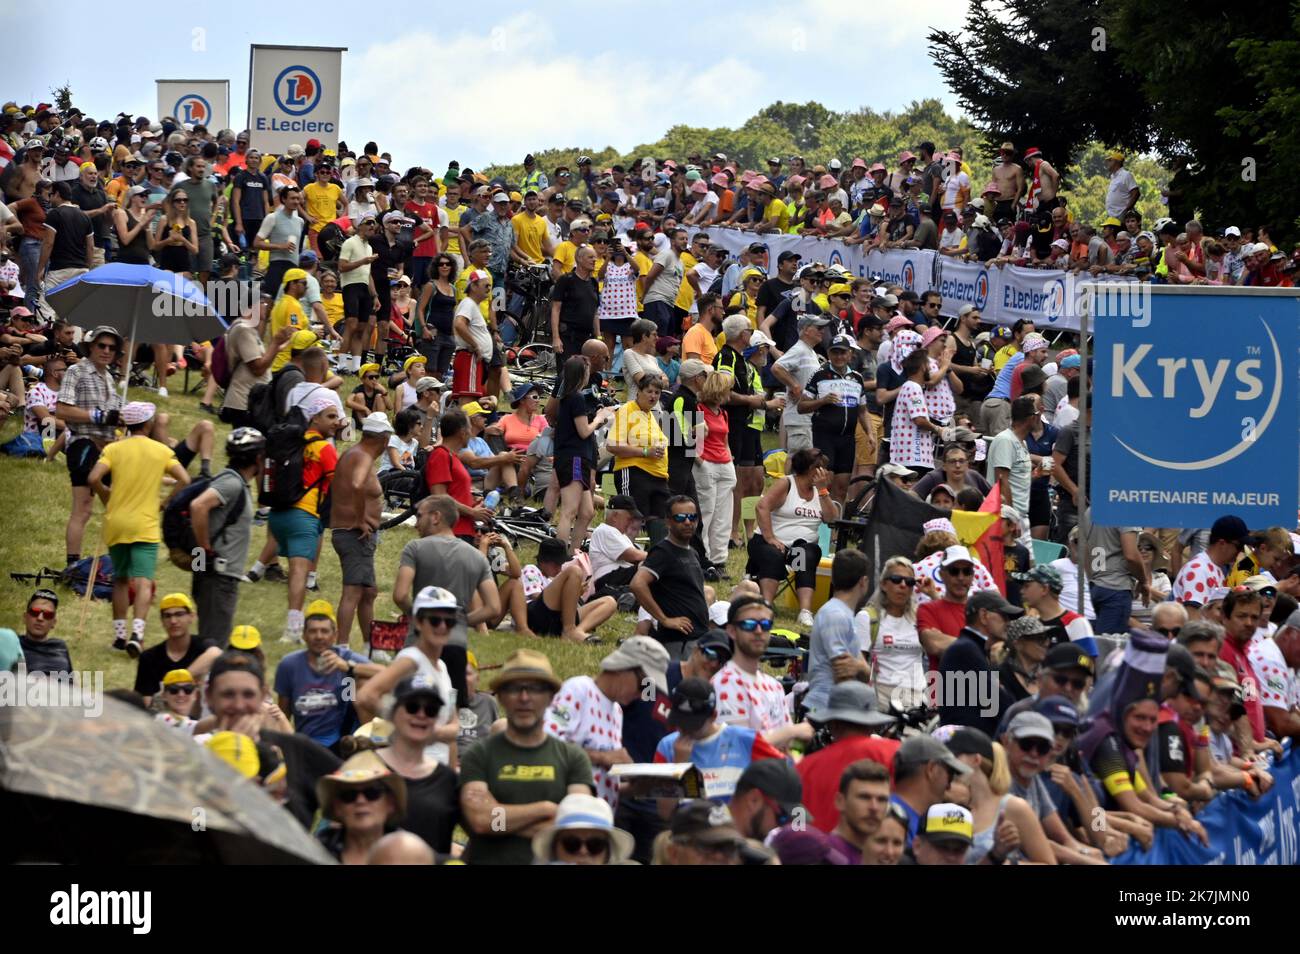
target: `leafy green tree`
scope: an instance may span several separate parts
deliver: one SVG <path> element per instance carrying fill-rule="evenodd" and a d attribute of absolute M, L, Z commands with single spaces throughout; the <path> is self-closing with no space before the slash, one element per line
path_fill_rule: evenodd
<path fill-rule="evenodd" d="M 61 112 L 65 114 L 73 107 L 71 87 L 66 81 L 63 85 L 51 88 L 51 92 L 55 104 Z"/>

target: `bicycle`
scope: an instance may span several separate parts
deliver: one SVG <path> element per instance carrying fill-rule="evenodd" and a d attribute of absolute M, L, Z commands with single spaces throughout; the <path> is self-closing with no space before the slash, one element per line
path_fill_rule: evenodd
<path fill-rule="evenodd" d="M 515 332 L 513 340 L 505 350 L 505 356 L 513 378 L 533 381 L 554 379 L 557 365 L 554 349 L 550 344 L 550 293 L 554 284 L 549 262 L 512 267 L 507 276 L 506 293 L 507 307 L 516 296 L 523 301 L 517 309 L 503 308 L 499 324 L 512 326 Z"/>

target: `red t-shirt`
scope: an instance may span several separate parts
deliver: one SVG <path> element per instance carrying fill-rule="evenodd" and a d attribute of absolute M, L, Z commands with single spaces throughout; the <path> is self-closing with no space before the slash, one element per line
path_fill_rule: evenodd
<path fill-rule="evenodd" d="M 795 766 L 803 785 L 803 803 L 812 817 L 812 824 L 819 830 L 829 833 L 837 826 L 840 817 L 834 803 L 844 769 L 851 763 L 864 759 L 869 759 L 889 769 L 891 788 L 893 780 L 893 759 L 901 743 L 897 740 L 865 736 L 841 740 L 805 758 Z"/>
<path fill-rule="evenodd" d="M 1230 638 L 1225 638 L 1220 649 L 1220 658 L 1232 666 L 1236 674 L 1238 683 L 1243 687 L 1244 707 L 1252 728 L 1254 740 L 1261 743 L 1265 738 L 1266 724 L 1259 690 L 1260 682 L 1244 650 L 1237 647 Z"/>
<path fill-rule="evenodd" d="M 955 638 L 965 626 L 965 603 L 956 603 L 942 598 L 922 604 L 917 612 L 917 627 L 918 633 L 928 629 L 935 629 Z M 938 657 L 929 656 L 930 669 L 938 669 Z"/>
<path fill-rule="evenodd" d="M 431 487 L 441 484 L 446 485 L 448 494 L 457 502 L 467 507 L 474 506 L 471 477 L 463 463 L 444 446 L 439 446 L 430 453 L 426 464 L 425 477 L 427 485 Z M 453 528 L 453 533 L 458 536 L 474 536 L 477 532 L 474 520 L 462 514 Z"/>
<path fill-rule="evenodd" d="M 730 463 L 732 459 L 728 443 L 729 418 L 725 410 L 714 412 L 702 403 L 697 406 L 702 419 L 708 426 L 708 432 L 700 455 L 702 460 L 712 463 Z"/>
<path fill-rule="evenodd" d="M 19 201 L 11 207 L 22 226 L 24 236 L 36 239 L 42 239 L 45 233 L 43 228 L 46 218 L 45 210 L 36 199 L 30 197 Z"/>
<path fill-rule="evenodd" d="M 412 255 L 418 257 L 435 257 L 439 252 L 437 235 L 440 223 L 439 209 L 436 203 L 428 202 L 422 204 L 409 200 L 403 210 L 416 212 L 427 226 L 431 227 L 434 234 L 429 238 L 416 244 Z"/>

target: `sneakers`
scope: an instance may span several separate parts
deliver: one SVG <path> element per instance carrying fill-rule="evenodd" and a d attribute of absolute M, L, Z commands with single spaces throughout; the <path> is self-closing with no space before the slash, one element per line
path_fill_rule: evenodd
<path fill-rule="evenodd" d="M 302 644 L 302 640 L 301 637 L 295 637 L 286 633 L 281 636 L 278 642 L 286 645 L 297 646 Z"/>
<path fill-rule="evenodd" d="M 142 650 L 142 642 L 140 638 L 134 634 L 125 642 L 125 650 L 128 656 L 134 660 L 140 657 Z"/>
<path fill-rule="evenodd" d="M 720 575 L 716 567 L 711 565 L 704 570 L 704 578 L 706 582 L 718 582 L 720 579 Z"/>
<path fill-rule="evenodd" d="M 218 411 L 213 405 L 200 402 L 198 405 L 199 410 L 211 415 L 216 416 L 218 415 Z"/>
<path fill-rule="evenodd" d="M 617 605 L 620 612 L 627 613 L 631 613 L 637 608 L 638 604 L 636 596 L 630 591 L 620 594 L 617 600 Z"/>
<path fill-rule="evenodd" d="M 169 394 L 167 389 L 164 385 L 164 387 L 157 387 L 157 396 L 164 399 L 168 398 Z"/>
<path fill-rule="evenodd" d="M 814 617 L 810 610 L 800 610 L 797 619 L 797 625 L 806 628 L 811 628 L 814 624 Z"/>
<path fill-rule="evenodd" d="M 113 651 L 125 651 L 127 648 L 127 640 L 121 637 L 114 636 L 111 647 Z"/>
<path fill-rule="evenodd" d="M 273 563 L 266 568 L 262 576 L 269 582 L 287 583 L 288 579 L 287 575 L 282 569 L 278 563 Z"/>

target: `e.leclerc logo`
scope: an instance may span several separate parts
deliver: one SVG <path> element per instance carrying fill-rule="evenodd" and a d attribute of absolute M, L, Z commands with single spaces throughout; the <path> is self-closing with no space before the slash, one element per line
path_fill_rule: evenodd
<path fill-rule="evenodd" d="M 207 124 L 211 121 L 212 113 L 210 105 L 205 98 L 197 94 L 189 93 L 181 96 L 176 102 L 172 114 L 180 123 L 199 124 Z"/>
<path fill-rule="evenodd" d="M 902 283 L 907 291 L 915 290 L 915 271 L 913 263 L 911 259 L 906 259 L 902 267 L 901 272 Z"/>
<path fill-rule="evenodd" d="M 274 86 L 274 96 L 277 106 L 286 114 L 300 116 L 312 111 L 320 101 L 321 93 L 321 86 L 318 76 L 310 69 L 299 64 L 285 68 L 277 77 Z"/>
<path fill-rule="evenodd" d="M 1147 446 L 1140 448 L 1117 432 L 1111 435 L 1128 453 L 1152 466 L 1172 471 L 1196 471 L 1214 468 L 1237 458 L 1261 439 L 1275 418 L 1285 388 L 1281 350 L 1269 325 L 1260 317 L 1264 335 L 1254 338 L 1254 344 L 1236 337 L 1229 357 L 1224 357 L 1223 341 L 1184 340 L 1178 355 L 1153 354 L 1154 344 L 1113 344 L 1108 379 L 1101 382 L 1116 400 L 1133 401 L 1131 421 L 1143 418 L 1142 401 L 1155 399 L 1175 403 L 1179 417 L 1185 417 L 1185 426 L 1144 433 Z M 1111 426 L 1123 430 L 1118 421 Z"/>
<path fill-rule="evenodd" d="M 1066 313 L 1067 290 L 1065 281 L 1062 277 L 1049 281 L 1044 289 L 1043 313 L 1049 322 L 1054 323 Z"/>

